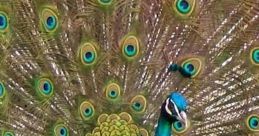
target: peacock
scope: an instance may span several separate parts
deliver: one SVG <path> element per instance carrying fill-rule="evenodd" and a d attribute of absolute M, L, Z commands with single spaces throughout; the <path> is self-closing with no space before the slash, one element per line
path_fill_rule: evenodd
<path fill-rule="evenodd" d="M 0 136 L 7 136 L 259 136 L 259 0 L 0 0 Z"/>

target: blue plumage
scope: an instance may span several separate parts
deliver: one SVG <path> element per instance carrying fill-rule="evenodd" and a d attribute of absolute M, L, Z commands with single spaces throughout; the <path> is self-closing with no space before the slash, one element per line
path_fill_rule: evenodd
<path fill-rule="evenodd" d="M 187 108 L 188 104 L 187 100 L 182 94 L 177 92 L 174 92 L 170 94 L 163 104 L 161 108 L 161 111 L 160 116 L 158 121 L 158 125 L 156 129 L 156 136 L 171 136 L 171 132 L 172 124 L 177 121 L 184 123 L 186 122 L 186 116 L 185 112 Z"/>
<path fill-rule="evenodd" d="M 169 97 L 172 101 L 174 101 L 179 110 L 184 111 L 187 109 L 188 104 L 186 98 L 181 94 L 177 92 L 174 92 L 170 94 Z"/>

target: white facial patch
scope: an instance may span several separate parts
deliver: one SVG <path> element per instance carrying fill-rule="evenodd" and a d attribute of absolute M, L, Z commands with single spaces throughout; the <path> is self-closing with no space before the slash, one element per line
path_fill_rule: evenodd
<path fill-rule="evenodd" d="M 173 104 L 176 112 L 177 114 L 176 118 L 180 121 L 185 124 L 186 127 L 187 125 L 187 116 L 185 112 L 183 111 L 182 110 L 179 114 L 179 110 L 176 105 L 172 100 L 170 100 Z"/>
<path fill-rule="evenodd" d="M 170 109 L 169 108 L 169 97 L 166 101 L 166 103 L 165 107 L 166 111 L 169 115 L 173 116 L 173 115 Z"/>

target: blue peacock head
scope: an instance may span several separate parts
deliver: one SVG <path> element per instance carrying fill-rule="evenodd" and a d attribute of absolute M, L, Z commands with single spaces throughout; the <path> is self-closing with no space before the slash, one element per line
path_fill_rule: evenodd
<path fill-rule="evenodd" d="M 163 105 L 164 110 L 167 115 L 165 116 L 168 116 L 174 120 L 174 121 L 178 121 L 182 122 L 186 127 L 187 125 L 187 116 L 186 112 L 188 105 L 186 98 L 181 94 L 177 92 L 174 92 L 170 94 Z"/>

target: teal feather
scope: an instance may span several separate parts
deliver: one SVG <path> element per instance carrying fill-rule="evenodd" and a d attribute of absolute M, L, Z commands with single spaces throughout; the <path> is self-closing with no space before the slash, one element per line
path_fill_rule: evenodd
<path fill-rule="evenodd" d="M 168 121 L 166 118 L 162 117 L 160 117 L 158 121 L 158 125 L 156 129 L 156 133 L 155 136 L 171 136 L 172 130 L 172 126 L 171 128 L 172 122 Z"/>

